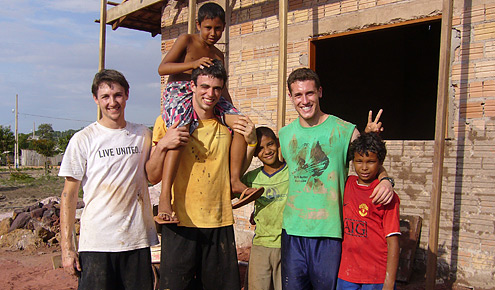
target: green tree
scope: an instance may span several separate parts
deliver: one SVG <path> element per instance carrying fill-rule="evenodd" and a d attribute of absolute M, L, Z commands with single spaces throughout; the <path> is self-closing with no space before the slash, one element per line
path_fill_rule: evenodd
<path fill-rule="evenodd" d="M 11 130 L 10 126 L 4 126 L 0 125 L 0 153 L 2 153 L 6 151 L 14 151 L 15 139 L 14 133 Z"/>
<path fill-rule="evenodd" d="M 49 140 L 54 140 L 55 138 L 54 133 L 55 133 L 53 129 L 52 124 L 41 124 L 38 126 L 38 130 L 36 132 L 40 139 Z"/>
<path fill-rule="evenodd" d="M 59 152 L 56 148 L 56 142 L 52 140 L 40 139 L 38 140 L 32 140 L 33 147 L 36 152 L 46 157 L 51 157 L 55 156 Z"/>
<path fill-rule="evenodd" d="M 51 157 L 55 155 L 59 152 L 57 148 L 57 143 L 54 137 L 55 133 L 53 129 L 51 124 L 40 124 L 36 133 L 38 136 L 38 140 L 31 140 L 32 147 L 36 152 L 46 157 Z"/>
<path fill-rule="evenodd" d="M 33 149 L 32 144 L 30 138 L 33 135 L 29 133 L 28 134 L 24 133 L 19 133 L 18 135 L 19 149 L 29 149 L 34 150 L 34 147 Z"/>
<path fill-rule="evenodd" d="M 55 132 L 58 137 L 57 140 L 57 145 L 60 152 L 65 152 L 66 149 L 69 142 L 72 137 L 78 130 L 69 129 L 69 130 L 61 132 L 55 131 L 57 132 Z"/>

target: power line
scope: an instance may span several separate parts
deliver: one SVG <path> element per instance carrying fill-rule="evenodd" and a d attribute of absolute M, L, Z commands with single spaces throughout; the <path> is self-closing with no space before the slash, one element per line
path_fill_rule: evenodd
<path fill-rule="evenodd" d="M 28 116 L 40 117 L 44 118 L 53 119 L 61 120 L 76 121 L 80 122 L 91 123 L 95 121 L 82 120 L 76 119 L 65 118 L 53 117 L 40 115 L 24 113 L 19 113 L 17 114 Z M 148 126 L 152 126 L 155 124 L 151 124 L 147 123 L 149 124 L 142 124 Z"/>
<path fill-rule="evenodd" d="M 95 122 L 93 121 L 83 120 L 75 119 L 65 118 L 53 117 L 40 115 L 32 114 L 23 113 L 19 113 L 19 114 L 29 116 L 39 117 L 51 119 L 66 120 L 72 121 L 76 121 L 90 123 Z"/>

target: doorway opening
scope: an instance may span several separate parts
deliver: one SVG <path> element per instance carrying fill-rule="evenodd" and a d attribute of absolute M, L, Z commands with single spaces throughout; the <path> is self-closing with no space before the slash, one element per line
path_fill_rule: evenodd
<path fill-rule="evenodd" d="M 374 117 L 381 107 L 384 111 L 381 120 L 386 130 L 381 134 L 385 140 L 434 140 L 439 57 L 441 20 L 439 16 L 420 20 L 350 32 L 318 38 L 310 41 L 310 66 L 320 77 L 324 95 L 320 101 L 322 111 L 339 117 L 355 124 L 360 132 L 366 126 L 368 111 L 373 110 Z"/>

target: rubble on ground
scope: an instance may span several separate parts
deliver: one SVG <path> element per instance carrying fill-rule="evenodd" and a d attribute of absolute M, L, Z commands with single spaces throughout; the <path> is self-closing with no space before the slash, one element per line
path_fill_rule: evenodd
<path fill-rule="evenodd" d="M 23 250 L 29 248 L 35 248 L 43 245 L 52 246 L 60 243 L 60 197 L 50 197 L 34 204 L 23 208 L 14 210 L 11 218 L 6 218 L 0 221 L 0 247 L 8 247 L 17 250 Z M 80 209 L 84 207 L 84 203 L 79 201 L 76 208 Z M 79 224 L 77 220 L 75 228 L 78 235 L 79 230 Z"/>

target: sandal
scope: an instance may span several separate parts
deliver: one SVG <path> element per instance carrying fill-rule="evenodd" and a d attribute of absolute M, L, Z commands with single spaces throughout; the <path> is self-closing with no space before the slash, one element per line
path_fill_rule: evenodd
<path fill-rule="evenodd" d="M 264 188 L 262 187 L 256 189 L 250 194 L 246 196 L 245 196 L 248 190 L 253 189 L 248 187 L 242 193 L 238 201 L 231 206 L 233 207 L 231 208 L 236 209 L 245 205 L 259 198 L 264 192 Z"/>

